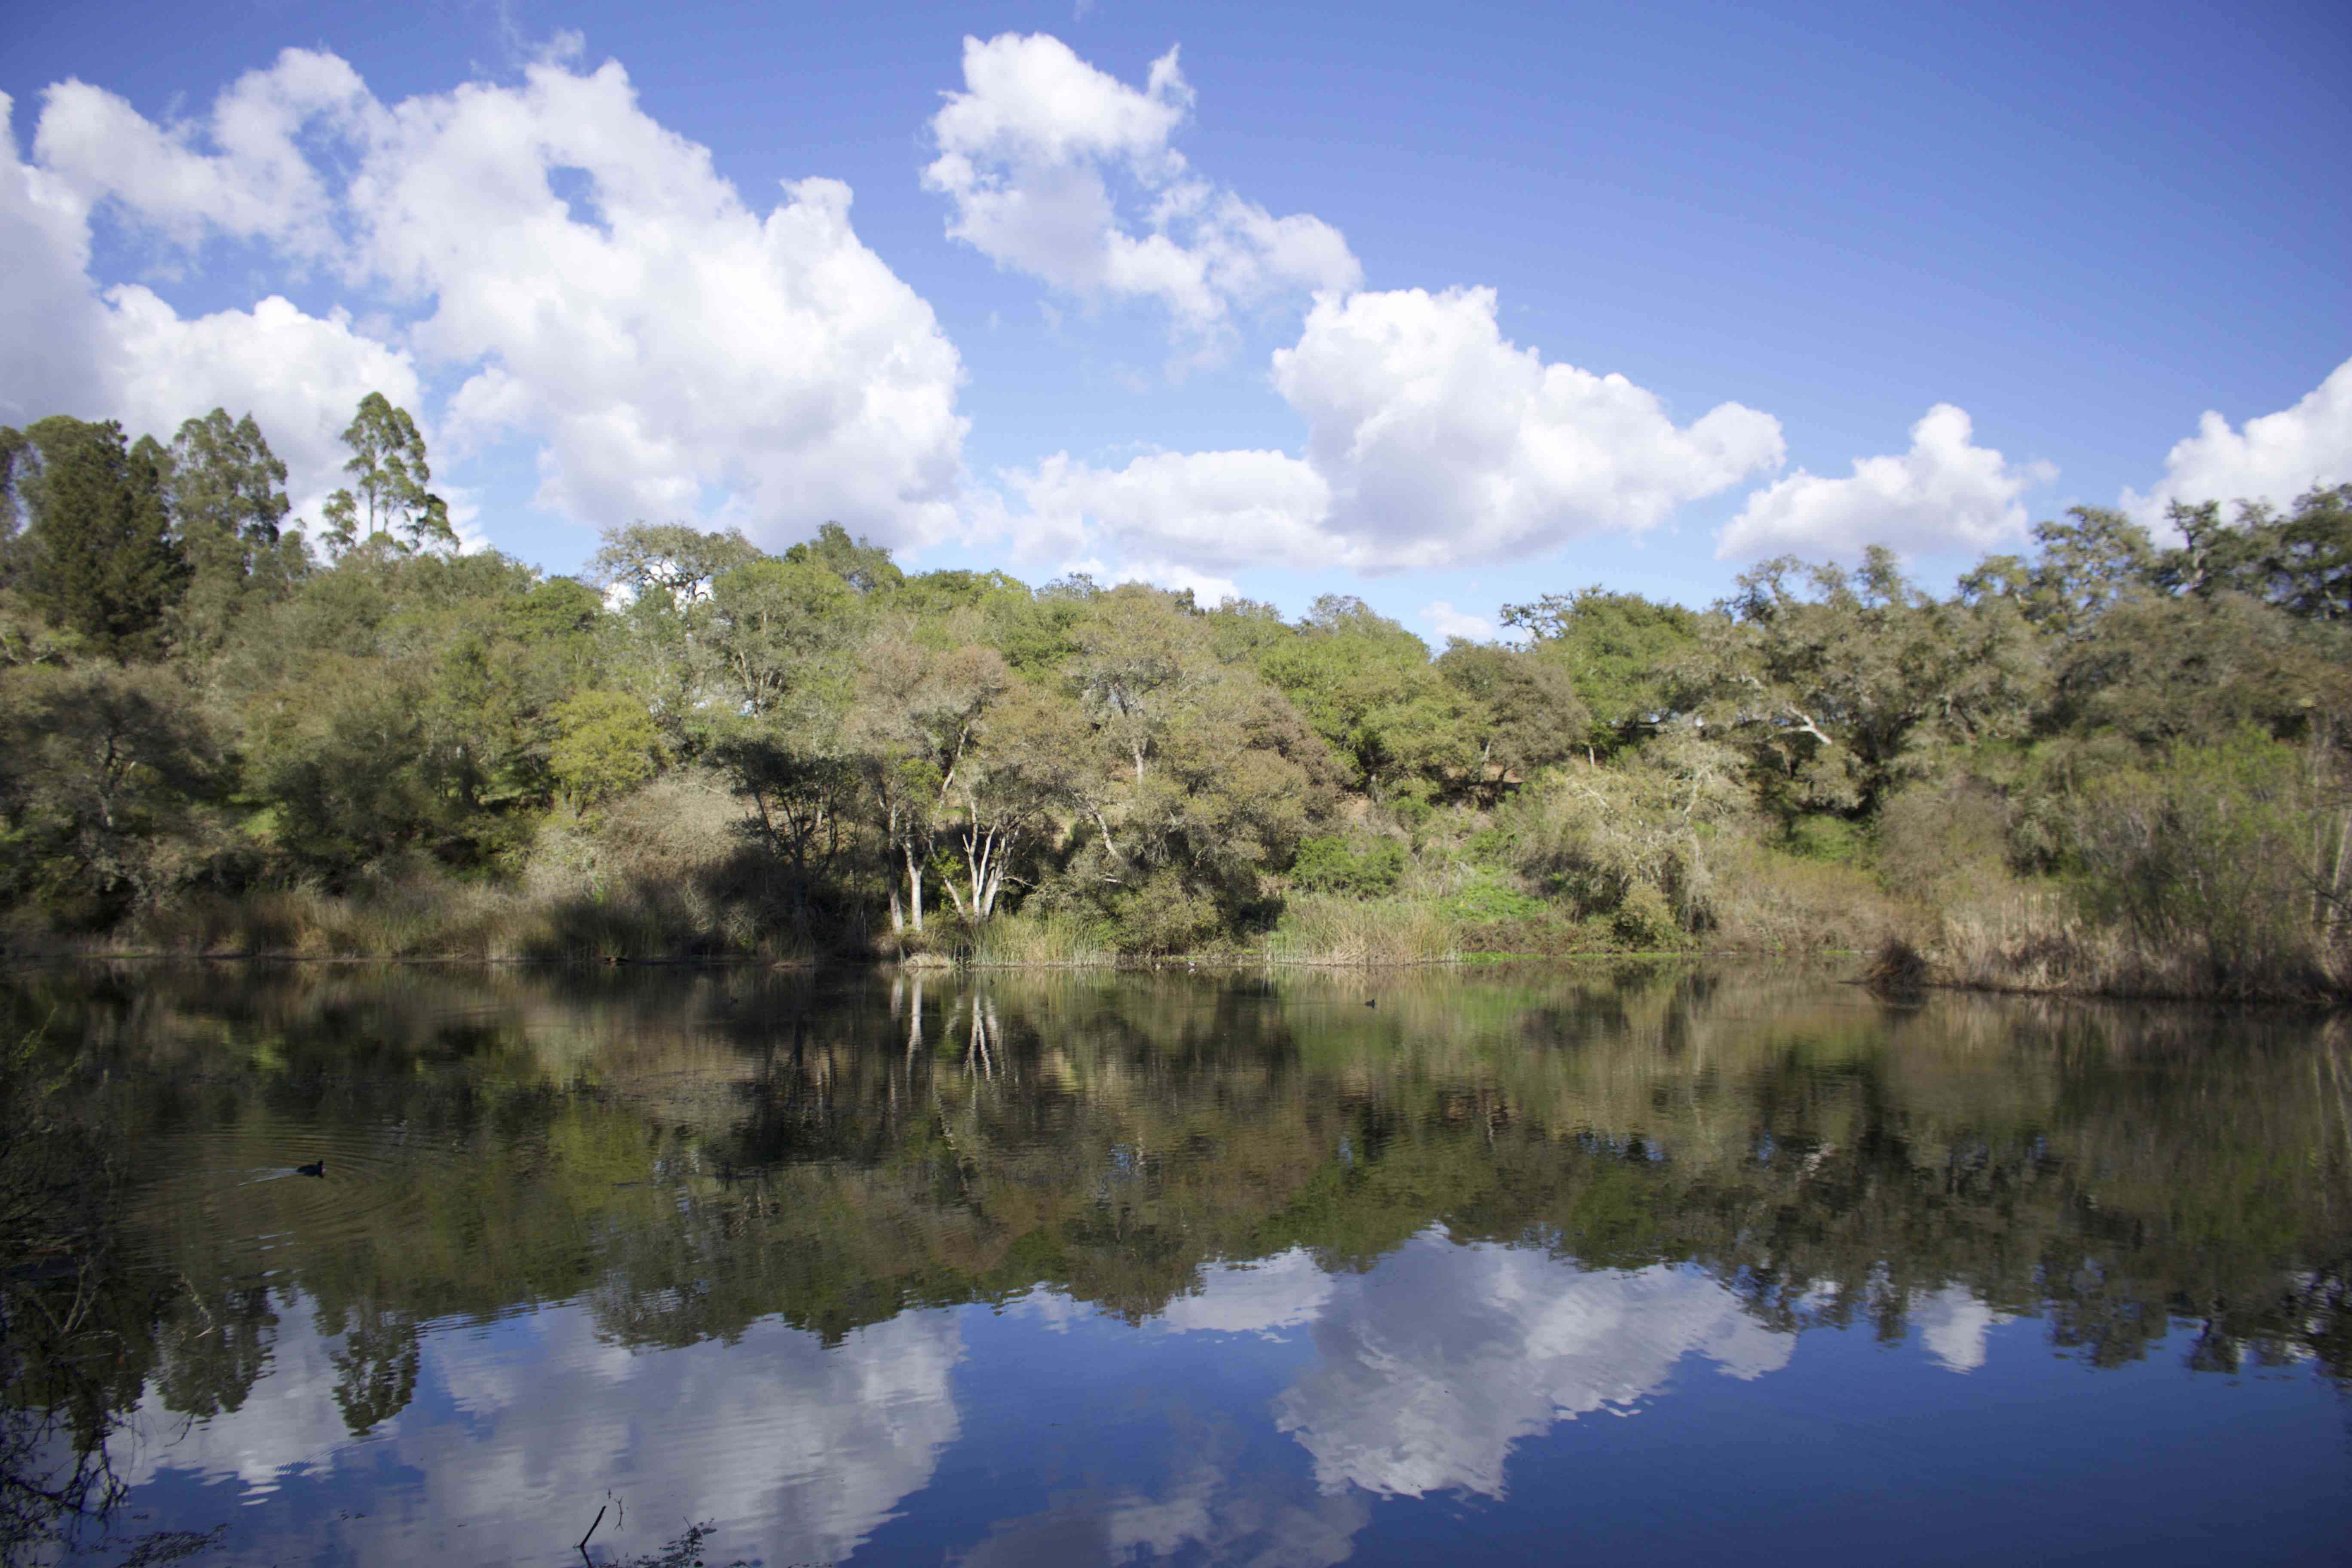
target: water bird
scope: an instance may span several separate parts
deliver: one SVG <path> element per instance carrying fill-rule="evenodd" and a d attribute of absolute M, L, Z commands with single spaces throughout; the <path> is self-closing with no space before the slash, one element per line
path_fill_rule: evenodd
<path fill-rule="evenodd" d="M 1364 1005 L 1368 1007 L 1377 1007 L 1377 999 L 1367 999 Z"/>
<path fill-rule="evenodd" d="M 297 1166 L 294 1173 L 313 1177 L 323 1177 L 325 1171 L 325 1162 L 322 1158 L 315 1163 Z"/>

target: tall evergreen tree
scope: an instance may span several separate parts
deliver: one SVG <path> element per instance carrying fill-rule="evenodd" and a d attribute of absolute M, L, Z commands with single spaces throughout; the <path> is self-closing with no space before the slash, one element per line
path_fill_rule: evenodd
<path fill-rule="evenodd" d="M 161 622 L 184 587 L 185 563 L 171 534 L 165 500 L 172 456 L 150 437 L 130 446 L 117 422 L 89 423 L 58 415 L 37 422 L 23 432 L 9 476 L 12 491 L 26 518 L 25 536 L 14 546 L 14 580 L 30 603 L 51 623 L 72 628 L 105 650 L 125 657 L 152 651 Z"/>

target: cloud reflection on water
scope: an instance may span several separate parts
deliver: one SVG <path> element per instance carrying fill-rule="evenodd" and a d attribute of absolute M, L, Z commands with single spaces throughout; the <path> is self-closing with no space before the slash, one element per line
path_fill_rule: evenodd
<path fill-rule="evenodd" d="M 522 1561 L 544 1552 L 552 1520 L 586 1521 L 608 1493 L 640 1507 L 647 1531 L 676 1520 L 725 1520 L 730 1542 L 751 1532 L 772 1561 L 845 1560 L 932 1477 L 940 1456 L 961 1434 L 951 1374 L 965 1349 L 958 1313 L 918 1310 L 849 1333 L 830 1348 L 814 1334 L 769 1321 L 736 1341 L 634 1351 L 600 1333 L 586 1309 L 572 1303 L 478 1330 L 449 1327 L 425 1336 L 422 1384 L 436 1390 L 355 1445 L 333 1400 L 332 1341 L 319 1335 L 306 1309 L 286 1311 L 270 1368 L 241 1408 L 186 1426 L 149 1394 L 124 1449 L 133 1485 L 175 1470 L 212 1481 L 236 1480 L 247 1498 L 283 1487 L 306 1466 L 314 1473 L 359 1461 L 359 1447 L 383 1444 L 385 1459 L 420 1478 L 399 1507 L 345 1537 L 365 1558 L 384 1560 Z M 626 1539 L 617 1521 L 607 1521 L 604 1539 Z"/>
<path fill-rule="evenodd" d="M 334 1395 L 340 1373 L 332 1359 L 338 1338 L 321 1332 L 307 1302 L 289 1311 L 281 1307 L 268 1337 L 268 1367 L 236 1408 L 193 1422 L 166 1407 L 161 1384 L 151 1381 L 132 1416 L 110 1446 L 119 1470 L 129 1486 L 141 1487 L 164 1469 L 185 1471 L 211 1482 L 236 1480 L 247 1496 L 270 1493 L 298 1469 L 321 1465 L 352 1437 Z M 394 1416 L 375 1429 L 378 1439 L 395 1435 L 403 1416 Z"/>
<path fill-rule="evenodd" d="M 183 1426 L 152 1390 L 120 1454 L 134 1486 L 171 1470 L 236 1487 L 248 1500 L 362 1460 L 362 1450 L 417 1479 L 404 1503 L 352 1545 L 362 1552 L 524 1558 L 542 1549 L 549 1521 L 589 1512 L 609 1491 L 674 1519 L 719 1519 L 778 1561 L 844 1561 L 929 1485 L 963 1432 L 954 1372 L 994 1315 L 920 1310 L 848 1333 L 837 1345 L 770 1320 L 731 1342 L 635 1350 L 613 1339 L 578 1302 L 484 1326 L 444 1325 L 425 1334 L 418 1401 L 355 1443 L 334 1401 L 337 1343 L 299 1300 L 281 1310 L 268 1370 L 240 1408 Z M 1166 1471 L 1073 1487 L 1041 1510 L 992 1522 L 962 1562 L 1129 1561 L 1197 1552 L 1209 1560 L 1303 1568 L 1345 1560 L 1376 1499 L 1454 1491 L 1502 1499 L 1513 1447 L 1589 1412 L 1629 1413 L 1664 1390 L 1687 1358 L 1748 1381 L 1787 1365 L 1795 1337 L 1766 1329 L 1717 1281 L 1686 1268 L 1590 1272 L 1534 1248 L 1456 1243 L 1433 1226 L 1363 1274 L 1325 1272 L 1305 1249 L 1204 1268 L 1198 1286 L 1141 1328 L 1146 1336 L 1303 1334 L 1307 1359 L 1262 1409 L 1307 1455 L 1313 1485 L 1244 1458 L 1248 1407 L 1210 1413 L 1207 1433 L 1168 1444 Z M 1957 1287 L 1922 1298 L 1914 1309 L 1923 1352 L 1954 1373 L 1981 1367 L 1998 1313 Z M 1013 1303 L 1008 1315 L 1061 1330 L 1096 1310 L 1044 1288 Z"/>
<path fill-rule="evenodd" d="M 1623 1410 L 1661 1389 L 1682 1358 L 1696 1354 L 1732 1377 L 1751 1380 L 1787 1364 L 1795 1341 L 1758 1325 L 1720 1285 L 1691 1271 L 1663 1266 L 1634 1272 L 1585 1272 L 1538 1251 L 1482 1244 L 1459 1247 L 1434 1229 L 1418 1237 L 1369 1274 L 1341 1278 L 1314 1332 L 1318 1358 L 1276 1402 L 1276 1422 L 1312 1455 L 1317 1483 L 1327 1492 L 1352 1485 L 1382 1495 L 1415 1496 L 1452 1488 L 1500 1499 L 1511 1446 L 1563 1420 L 1606 1408 Z"/>

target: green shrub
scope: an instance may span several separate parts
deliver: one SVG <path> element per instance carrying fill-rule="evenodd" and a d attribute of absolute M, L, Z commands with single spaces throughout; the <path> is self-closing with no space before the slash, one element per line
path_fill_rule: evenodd
<path fill-rule="evenodd" d="M 1341 837 L 1323 837 L 1302 840 L 1290 874 L 1293 885 L 1306 891 L 1370 898 L 1386 894 L 1394 890 L 1406 865 L 1406 846 L 1397 839 L 1380 837 L 1354 841 Z"/>
<path fill-rule="evenodd" d="M 1113 901 L 1111 937 L 1118 952 L 1144 956 L 1182 953 L 1208 945 L 1223 923 L 1214 900 L 1165 869 L 1150 877 L 1139 886 L 1118 894 Z"/>
<path fill-rule="evenodd" d="M 550 752 L 550 769 L 575 808 L 584 808 L 609 795 L 635 786 L 655 773 L 662 747 L 659 731 L 644 704 L 620 693 L 589 689 L 560 704 L 552 711 L 560 731 Z"/>
<path fill-rule="evenodd" d="M 1859 858 L 1866 842 L 1861 830 L 1843 817 L 1828 814 L 1809 814 L 1796 817 L 1788 825 L 1786 850 L 1803 858 L 1838 863 L 1850 863 Z"/>
<path fill-rule="evenodd" d="M 2174 747 L 2153 767 L 2115 773 L 2086 782 L 2072 836 L 2084 907 L 2094 919 L 2123 929 L 2153 951 L 2200 953 L 2221 989 L 2291 989 L 2295 975 L 2326 968 L 2340 921 L 2344 830 L 2340 799 L 2321 785 L 2298 749 L 2249 730 L 2225 744 Z"/>
<path fill-rule="evenodd" d="M 1529 919 L 1543 914 L 1548 907 L 1544 902 L 1502 882 L 1482 879 L 1443 901 L 1442 908 L 1449 917 L 1466 923 L 1477 923 Z"/>
<path fill-rule="evenodd" d="M 1635 949 L 1657 949 L 1679 943 L 1682 935 L 1673 907 L 1664 894 L 1652 882 L 1644 880 L 1632 884 L 1612 913 L 1612 926 L 1619 938 Z"/>
<path fill-rule="evenodd" d="M 1465 855 L 1475 864 L 1497 867 L 1505 864 L 1513 847 L 1511 836 L 1502 828 L 1486 827 L 1468 835 L 1464 846 Z"/>

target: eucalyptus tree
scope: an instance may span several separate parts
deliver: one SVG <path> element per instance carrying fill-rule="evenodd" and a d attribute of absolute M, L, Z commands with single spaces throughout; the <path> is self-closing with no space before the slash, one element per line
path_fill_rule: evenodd
<path fill-rule="evenodd" d="M 376 552 L 411 553 L 427 548 L 457 549 L 459 541 L 448 520 L 446 501 L 429 489 L 431 475 L 425 441 L 410 413 L 391 404 L 380 392 L 371 392 L 362 400 L 354 418 L 341 437 L 352 453 L 343 468 L 353 479 L 350 488 L 336 490 L 324 507 L 328 542 L 338 555 L 363 546 Z"/>
<path fill-rule="evenodd" d="M 1179 712 L 1205 687 L 1223 679 L 1224 668 L 1202 624 L 1177 605 L 1172 595 L 1141 584 L 1125 584 L 1096 597 L 1075 630 L 1076 651 L 1065 668 L 1080 703 L 1102 741 L 1118 755 L 1139 786 L 1156 758 L 1163 754 L 1165 739 Z"/>
<path fill-rule="evenodd" d="M 252 597 L 281 598 L 309 570 L 309 552 L 300 536 L 282 530 L 290 506 L 285 489 L 288 473 L 249 413 L 235 423 L 217 406 L 205 416 L 184 421 L 173 442 L 168 493 L 172 525 L 188 566 L 188 584 L 174 618 L 174 647 L 207 654 L 217 650 L 232 623 Z"/>
<path fill-rule="evenodd" d="M 906 897 L 902 905 L 898 873 L 891 873 L 888 904 L 892 931 L 925 929 L 925 879 L 936 838 L 955 801 L 983 726 L 1014 684 L 1014 678 L 995 650 L 974 645 L 943 650 L 919 642 L 903 625 L 877 636 L 863 647 L 846 738 L 868 792 L 877 825 L 903 869 Z"/>
<path fill-rule="evenodd" d="M 709 640 L 740 712 L 748 716 L 776 715 L 790 700 L 803 722 L 824 709 L 837 710 L 845 701 L 851 640 L 858 626 L 856 593 L 837 575 L 815 563 L 763 557 L 721 574 L 713 584 Z"/>
<path fill-rule="evenodd" d="M 602 547 L 592 563 L 592 578 L 619 598 L 617 612 L 605 629 L 617 648 L 610 679 L 641 700 L 662 730 L 667 750 L 683 759 L 698 754 L 715 730 L 715 720 L 729 705 L 722 697 L 727 683 L 711 645 L 712 585 L 719 577 L 761 558 L 759 551 L 738 532 L 706 532 L 684 525 L 636 523 L 604 532 Z"/>
<path fill-rule="evenodd" d="M 963 874 L 944 882 L 951 902 L 967 922 L 977 927 L 993 918 L 1024 856 L 1056 829 L 1058 815 L 1071 805 L 1090 752 L 1087 721 L 1066 699 L 1026 685 L 1014 685 L 987 712 L 979 727 L 978 743 L 964 755 L 952 787 L 958 812 L 953 826 Z"/>

